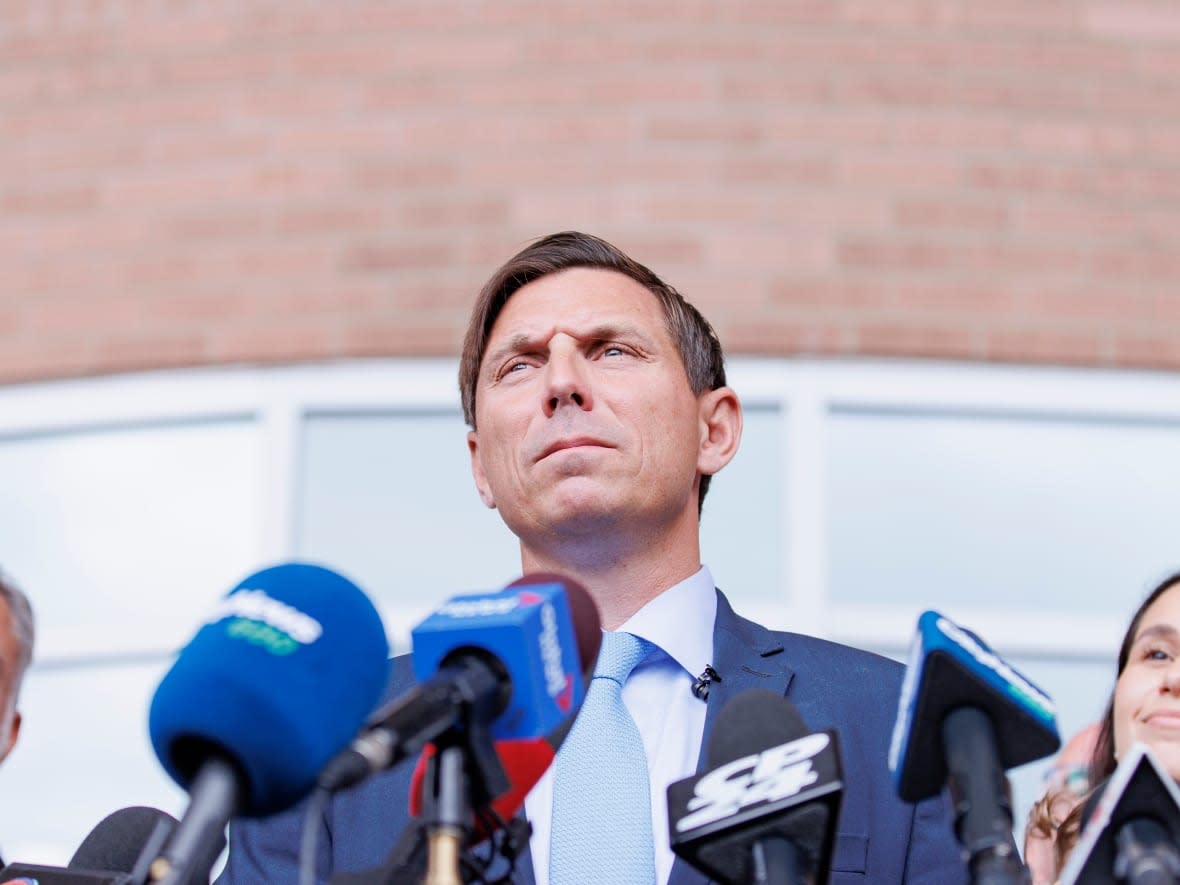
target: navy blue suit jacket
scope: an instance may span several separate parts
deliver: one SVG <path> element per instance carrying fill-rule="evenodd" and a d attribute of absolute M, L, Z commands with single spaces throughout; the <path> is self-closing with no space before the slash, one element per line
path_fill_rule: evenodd
<path fill-rule="evenodd" d="M 899 664 L 876 655 L 804 635 L 774 632 L 736 615 L 719 591 L 712 664 L 722 678 L 711 685 L 702 747 L 706 748 L 717 711 L 736 694 L 753 687 L 778 691 L 793 702 L 811 730 L 833 728 L 838 732 L 845 785 L 833 856 L 831 885 L 874 883 L 886 885 L 957 885 L 968 881 L 953 835 L 948 806 L 942 797 L 912 806 L 897 799 L 887 768 L 887 756 L 903 669 Z M 408 820 L 407 803 L 410 766 L 406 765 L 336 797 L 329 807 L 319 843 L 318 869 L 323 880 L 332 872 L 380 867 Z M 264 820 L 238 820 L 231 825 L 229 862 L 217 885 L 296 882 L 299 844 L 304 808 L 300 807 Z M 708 880 L 677 858 L 667 885 L 700 885 Z M 407 656 L 395 660 L 390 695 L 401 694 L 413 683 Z M 535 885 L 528 853 L 517 866 L 520 885 Z"/>

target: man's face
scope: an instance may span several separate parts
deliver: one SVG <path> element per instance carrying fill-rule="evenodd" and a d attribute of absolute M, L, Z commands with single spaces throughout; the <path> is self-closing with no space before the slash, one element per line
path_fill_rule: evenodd
<path fill-rule="evenodd" d="M 701 418 L 707 393 L 698 398 L 690 388 L 679 351 L 666 328 L 658 299 L 641 285 L 623 274 L 601 269 L 575 268 L 538 278 L 512 294 L 492 327 L 476 387 L 477 430 L 468 434 L 474 475 L 483 502 L 499 509 L 506 524 L 523 540 L 555 536 L 571 537 L 623 525 L 650 532 L 690 511 L 695 521 L 698 471 L 712 473 L 721 468 L 701 452 L 708 432 Z"/>
<path fill-rule="evenodd" d="M 0 762 L 8 755 L 16 741 L 20 726 L 20 714 L 15 709 L 20 649 L 14 630 L 11 612 L 6 601 L 0 598 Z"/>

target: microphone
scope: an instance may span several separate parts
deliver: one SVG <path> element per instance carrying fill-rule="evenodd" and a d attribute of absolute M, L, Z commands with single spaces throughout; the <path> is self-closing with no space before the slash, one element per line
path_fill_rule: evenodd
<path fill-rule="evenodd" d="M 1146 744 L 1136 742 L 1127 752 L 1112 775 L 1095 796 L 1088 821 L 1084 822 L 1081 836 L 1061 874 L 1061 885 L 1095 885 L 1123 880 L 1130 885 L 1163 885 L 1180 881 L 1180 789 Z"/>
<path fill-rule="evenodd" d="M 153 859 L 177 824 L 174 817 L 156 808 L 141 806 L 133 806 L 114 811 L 97 824 L 84 839 L 69 861 L 68 868 L 72 870 L 101 870 L 132 874 L 132 880 L 145 881 L 147 870 L 145 860 Z M 224 846 L 224 837 L 210 861 L 210 867 Z"/>
<path fill-rule="evenodd" d="M 964 847 L 975 882 L 1023 882 L 1023 870 L 1012 839 L 1012 814 L 1004 771 L 1051 754 L 1060 746 L 1053 703 L 1048 696 L 1000 658 L 979 637 L 932 610 L 921 614 L 900 694 L 898 714 L 890 746 L 889 764 L 900 798 L 911 803 L 936 795 L 948 784 L 954 806 L 956 835 Z"/>
<path fill-rule="evenodd" d="M 79 870 L 31 864 L 13 863 L 0 870 L 0 885 L 140 885 L 127 873 Z"/>
<path fill-rule="evenodd" d="M 414 672 L 420 684 L 373 715 L 363 733 L 320 774 L 319 787 L 331 791 L 340 790 L 423 751 L 426 745 L 459 727 L 487 727 L 493 740 L 532 740 L 572 726 L 572 715 L 581 705 L 602 640 L 598 611 L 587 591 L 571 579 L 547 574 L 525 576 L 500 592 L 454 596 L 412 630 Z M 491 793 L 492 798 L 510 787 L 501 781 Z"/>
<path fill-rule="evenodd" d="M 425 682 L 375 715 L 369 730 L 322 775 L 320 784 L 343 784 L 399 763 L 417 743 L 425 743 L 410 782 L 410 813 L 420 818 L 426 805 L 441 803 L 439 819 L 409 827 L 381 867 L 359 873 L 334 875 L 332 885 L 382 885 L 455 872 L 461 860 L 491 881 L 490 867 L 500 853 L 511 866 L 526 847 L 531 827 L 514 819 L 529 792 L 552 763 L 560 745 L 568 733 L 591 680 L 602 637 L 598 609 L 580 583 L 558 575 L 543 573 L 523 576 L 500 593 L 454 597 L 414 630 L 414 670 Z M 484 752 L 484 742 L 469 735 L 468 750 L 476 757 L 468 775 L 472 781 L 468 802 L 448 803 L 442 783 L 445 759 L 440 759 L 434 740 L 447 747 L 455 729 L 486 730 L 491 754 Z M 507 683 L 512 699 L 487 706 L 466 692 L 472 685 L 492 695 Z M 472 844 L 493 840 L 491 847 L 478 858 L 467 849 L 464 830 L 474 833 Z M 462 697 L 463 708 L 436 687 L 450 683 Z"/>
<path fill-rule="evenodd" d="M 229 819 L 235 815 L 266 816 L 291 806 L 314 788 L 318 772 L 354 735 L 380 697 L 387 677 L 388 646 L 383 625 L 371 601 L 354 583 L 325 567 L 291 562 L 265 569 L 249 576 L 224 597 L 161 681 L 151 703 L 148 725 L 153 746 L 166 772 L 190 794 L 190 803 L 174 833 L 150 869 L 151 880 L 185 884 L 194 875 L 207 875 L 206 860 Z"/>
<path fill-rule="evenodd" d="M 120 809 L 110 814 L 97 824 L 85 838 L 70 860 L 66 869 L 40 865 L 12 864 L 0 871 L 0 882 L 37 882 L 41 885 L 141 885 L 146 881 L 148 866 L 178 822 L 170 815 L 156 808 L 136 806 Z M 210 867 L 224 846 L 224 837 L 209 860 Z"/>
<path fill-rule="evenodd" d="M 812 882 L 825 885 L 828 878 L 836 821 L 841 802 L 842 777 L 836 733 L 830 730 L 810 733 L 795 706 L 778 694 L 761 688 L 740 692 L 720 710 L 708 746 L 709 772 L 673 783 L 667 789 L 671 850 L 720 885 Z"/>
<path fill-rule="evenodd" d="M 700 675 L 694 679 L 691 688 L 692 694 L 700 700 L 707 702 L 710 690 L 709 687 L 712 682 L 721 682 L 722 678 L 711 664 L 706 666 Z"/>

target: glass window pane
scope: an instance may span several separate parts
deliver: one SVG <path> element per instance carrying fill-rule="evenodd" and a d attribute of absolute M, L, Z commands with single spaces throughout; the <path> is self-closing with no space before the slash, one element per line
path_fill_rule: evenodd
<path fill-rule="evenodd" d="M 774 406 L 757 405 L 746 407 L 741 448 L 733 460 L 713 479 L 705 502 L 701 526 L 702 558 L 739 613 L 742 600 L 759 601 L 785 599 L 783 568 L 786 512 L 783 491 L 785 432 L 782 412 Z"/>
<path fill-rule="evenodd" d="M 304 425 L 296 540 L 297 555 L 338 568 L 358 582 L 378 603 L 390 634 L 404 642 L 415 622 L 445 598 L 458 592 L 500 588 L 520 575 L 519 545 L 495 512 L 484 507 L 475 490 L 466 442 L 466 426 L 457 411 L 435 411 L 309 416 Z"/>
<path fill-rule="evenodd" d="M 258 497 L 260 449 L 254 424 L 245 421 L 128 428 L 0 440 L 0 538 L 5 539 L 0 564 L 32 598 L 39 624 L 42 654 L 79 654 L 100 649 L 124 655 L 137 649 L 165 650 L 184 640 L 213 601 L 256 565 L 260 518 Z"/>
<path fill-rule="evenodd" d="M 1151 579 L 1177 563 L 1175 539 L 1180 533 L 1180 429 L 1173 425 L 1125 424 L 980 416 L 838 412 L 831 416 L 829 431 L 829 570 L 831 598 L 841 602 L 891 603 L 941 607 L 960 602 L 1003 609 L 1058 609 L 1120 615 Z"/>

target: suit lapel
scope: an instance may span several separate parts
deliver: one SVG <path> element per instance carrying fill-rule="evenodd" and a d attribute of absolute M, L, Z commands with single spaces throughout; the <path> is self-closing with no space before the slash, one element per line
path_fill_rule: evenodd
<path fill-rule="evenodd" d="M 723 594 L 718 590 L 714 638 L 713 666 L 721 678 L 710 684 L 705 723 L 697 766 L 697 775 L 707 771 L 707 749 L 717 714 L 729 699 L 752 687 L 770 690 L 785 696 L 794 674 L 787 661 L 782 642 L 766 628 L 737 616 Z M 705 881 L 702 875 L 681 859 L 676 858 L 667 885 L 697 885 Z"/>

